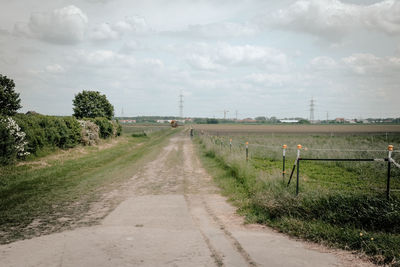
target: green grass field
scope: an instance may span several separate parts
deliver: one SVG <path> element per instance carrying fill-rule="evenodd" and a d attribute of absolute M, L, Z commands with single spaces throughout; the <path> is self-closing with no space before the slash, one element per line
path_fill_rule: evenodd
<path fill-rule="evenodd" d="M 103 142 L 100 146 L 75 148 L 69 151 L 59 151 L 41 158 L 34 159 L 26 163 L 0 167 L 0 243 L 6 243 L 46 233 L 54 232 L 70 228 L 80 224 L 81 220 L 89 210 L 92 203 L 96 202 L 104 192 L 110 191 L 124 181 L 134 175 L 149 158 L 155 157 L 167 138 L 176 132 L 166 128 L 141 137 L 131 137 L 129 132 L 121 137 Z M 83 223 L 91 224 L 97 222 L 88 220 Z"/>
<path fill-rule="evenodd" d="M 369 256 L 375 263 L 399 265 L 400 255 L 400 228 L 398 224 L 400 217 L 400 174 L 400 169 L 392 167 L 391 198 L 388 202 L 385 197 L 387 162 L 354 163 L 336 162 L 301 162 L 300 171 L 300 194 L 295 196 L 295 175 L 290 187 L 287 186 L 288 174 L 282 179 L 282 144 L 288 144 L 286 172 L 290 172 L 296 155 L 296 145 L 300 143 L 308 150 L 301 150 L 302 157 L 353 158 L 380 158 L 387 157 L 387 146 L 389 142 L 399 148 L 400 136 L 343 134 L 339 136 L 321 135 L 272 134 L 234 136 L 232 150 L 229 147 L 229 134 L 210 137 L 206 135 L 198 137 L 199 151 L 204 164 L 229 198 L 239 207 L 239 211 L 251 222 L 267 224 L 291 235 L 336 247 L 358 251 Z M 244 144 L 247 140 L 250 144 L 249 149 L 250 158 L 246 163 Z M 399 162 L 399 152 L 392 154 Z"/>

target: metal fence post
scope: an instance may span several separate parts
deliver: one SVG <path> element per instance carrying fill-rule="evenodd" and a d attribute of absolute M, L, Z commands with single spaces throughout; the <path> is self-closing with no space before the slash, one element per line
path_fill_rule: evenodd
<path fill-rule="evenodd" d="M 388 201 L 390 198 L 390 185 L 391 163 L 391 157 L 393 150 L 393 145 L 389 145 L 388 148 L 388 161 L 387 176 L 387 180 L 386 197 Z"/>
<path fill-rule="evenodd" d="M 285 157 L 287 145 L 285 143 L 283 146 L 283 172 L 282 170 L 283 181 L 285 178 Z"/>
<path fill-rule="evenodd" d="M 246 142 L 245 145 L 246 143 L 246 161 L 248 161 L 248 144 L 250 143 Z"/>
<path fill-rule="evenodd" d="M 297 147 L 298 148 L 297 153 L 297 160 L 296 158 L 297 168 L 296 189 L 296 196 L 298 195 L 299 191 L 299 180 L 300 170 L 299 172 L 300 165 L 299 167 L 300 159 L 300 152 L 302 148 L 301 144 L 298 144 Z"/>
<path fill-rule="evenodd" d="M 298 162 L 299 157 L 300 159 L 300 151 L 302 147 L 300 144 L 298 145 L 297 146 L 298 150 L 297 151 L 297 156 L 295 161 L 293 165 L 293 166 L 289 179 L 287 186 L 289 186 L 291 182 L 293 174 L 294 174 L 294 170 L 296 169 Z"/>
<path fill-rule="evenodd" d="M 298 195 L 299 191 L 299 173 L 300 167 L 299 162 L 300 164 L 300 158 L 298 158 L 297 161 L 297 176 L 296 181 L 297 179 L 296 184 L 296 196 Z"/>

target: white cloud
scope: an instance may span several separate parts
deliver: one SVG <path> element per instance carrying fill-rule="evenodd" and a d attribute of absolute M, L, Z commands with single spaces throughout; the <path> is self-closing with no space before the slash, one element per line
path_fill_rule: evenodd
<path fill-rule="evenodd" d="M 230 22 L 220 22 L 216 23 L 201 25 L 191 25 L 184 31 L 182 33 L 192 36 L 205 38 L 220 39 L 224 38 L 252 36 L 258 32 L 256 25 L 252 25 L 248 23 L 242 24 Z"/>
<path fill-rule="evenodd" d="M 312 59 L 310 63 L 311 67 L 316 70 L 330 70 L 338 66 L 336 62 L 333 58 L 326 56 L 320 56 Z"/>
<path fill-rule="evenodd" d="M 81 51 L 78 52 L 78 59 L 84 63 L 88 65 L 102 65 L 106 64 L 108 65 L 112 63 L 116 58 L 117 56 L 113 51 L 109 50 L 96 50 L 91 52 Z"/>
<path fill-rule="evenodd" d="M 91 33 L 90 35 L 91 39 L 96 40 L 114 40 L 119 38 L 119 32 L 116 31 L 112 29 L 112 27 L 107 23 L 102 23 L 94 28 Z"/>
<path fill-rule="evenodd" d="M 253 73 L 251 74 L 246 76 L 244 80 L 264 85 L 265 86 L 282 86 L 286 84 L 287 84 L 293 80 L 293 75 L 282 74 L 270 73 Z"/>
<path fill-rule="evenodd" d="M 213 60 L 209 57 L 196 54 L 191 54 L 193 55 L 188 56 L 186 60 L 188 64 L 192 67 L 196 69 L 203 70 L 211 71 L 214 70 L 222 70 L 223 68 L 224 67 L 213 62 Z"/>
<path fill-rule="evenodd" d="M 59 44 L 74 44 L 84 40 L 86 29 L 88 22 L 88 18 L 86 14 L 82 12 L 79 8 L 73 5 L 70 5 L 53 11 L 49 13 L 35 13 L 31 14 L 30 21 L 27 23 L 22 23 L 16 24 L 14 29 L 17 34 L 20 34 L 28 37 L 40 39 L 44 41 Z"/>
<path fill-rule="evenodd" d="M 164 62 L 159 59 L 152 58 L 148 58 L 143 60 L 138 64 L 144 64 L 148 66 L 160 68 L 164 67 Z"/>
<path fill-rule="evenodd" d="M 145 19 L 141 17 L 137 16 L 131 16 L 124 19 L 111 24 L 107 23 L 102 23 L 98 25 L 91 31 L 90 36 L 91 39 L 96 41 L 113 40 L 122 38 L 125 34 L 134 33 L 144 33 L 148 28 Z"/>
<path fill-rule="evenodd" d="M 82 67 L 94 68 L 98 69 L 103 68 L 113 68 L 115 72 L 117 70 L 124 71 L 133 68 L 159 69 L 164 67 L 164 64 L 162 60 L 157 58 L 150 58 L 136 59 L 135 56 L 122 54 L 111 50 L 101 50 L 87 51 L 81 50 L 76 53 L 76 58 L 72 60 L 71 64 L 77 64 Z"/>
<path fill-rule="evenodd" d="M 342 59 L 343 63 L 355 73 L 360 75 L 369 74 L 381 74 L 390 75 L 397 72 L 400 68 L 400 58 L 395 56 L 391 57 L 379 57 L 372 54 L 364 53 L 357 53 Z"/>
<path fill-rule="evenodd" d="M 55 65 L 50 65 L 46 66 L 46 71 L 50 73 L 56 73 L 56 74 L 60 73 L 64 73 L 65 71 L 65 70 L 62 66 L 58 64 L 53 64 Z"/>
<path fill-rule="evenodd" d="M 277 11 L 272 14 L 272 23 L 269 17 L 263 20 L 268 24 L 291 30 L 304 32 L 319 36 L 328 39 L 337 40 L 350 31 L 360 29 L 372 30 L 389 34 L 400 34 L 400 2 L 393 0 L 387 0 L 367 6 L 344 3 L 338 0 L 298 0 L 287 8 Z"/>
<path fill-rule="evenodd" d="M 190 65 L 198 68 L 207 70 L 218 69 L 223 69 L 227 66 L 233 66 L 237 67 L 250 66 L 262 68 L 284 70 L 288 68 L 289 60 L 286 54 L 277 49 L 262 46 L 244 45 L 243 46 L 237 45 L 232 45 L 225 43 L 219 43 L 215 45 L 203 44 L 195 45 L 189 48 L 190 52 L 190 56 L 187 57 L 187 61 Z"/>

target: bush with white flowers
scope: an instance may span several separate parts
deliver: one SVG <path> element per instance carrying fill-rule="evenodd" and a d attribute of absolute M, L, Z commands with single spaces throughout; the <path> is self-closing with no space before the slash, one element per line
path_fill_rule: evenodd
<path fill-rule="evenodd" d="M 4 124 L 9 133 L 13 138 L 14 140 L 13 149 L 18 157 L 23 157 L 29 155 L 30 153 L 26 151 L 26 147 L 28 143 L 25 138 L 26 136 L 25 132 L 21 131 L 21 129 L 17 123 L 10 117 L 8 117 L 1 120 L 1 123 Z"/>

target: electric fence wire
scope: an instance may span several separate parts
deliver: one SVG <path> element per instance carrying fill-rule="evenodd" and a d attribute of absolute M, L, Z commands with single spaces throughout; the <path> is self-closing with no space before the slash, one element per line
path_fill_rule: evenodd
<path fill-rule="evenodd" d="M 333 149 L 327 148 L 311 148 L 305 147 L 301 150 L 310 151 L 326 151 L 345 152 L 387 152 L 387 150 L 382 150 L 364 149 L 337 149 L 331 148 Z M 283 148 L 280 146 L 270 146 L 259 144 L 248 144 L 249 146 L 269 148 L 270 149 L 274 149 L 278 150 Z M 237 142 L 233 142 L 230 144 L 235 145 L 244 145 L 241 143 Z M 288 150 L 297 150 L 297 148 L 291 148 L 289 147 L 285 149 Z M 399 153 L 400 151 L 400 150 L 393 150 L 393 153 Z M 211 136 L 211 135 L 208 137 L 215 138 L 219 138 L 221 137 L 215 136 Z"/>

